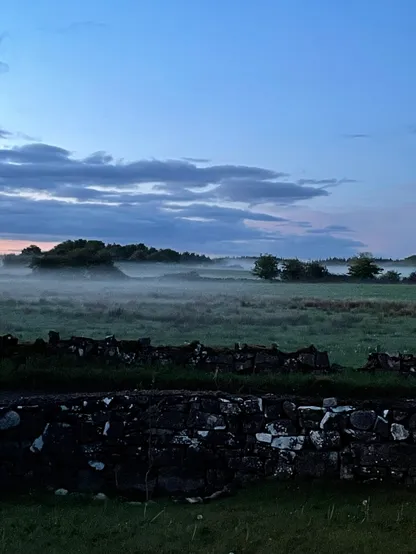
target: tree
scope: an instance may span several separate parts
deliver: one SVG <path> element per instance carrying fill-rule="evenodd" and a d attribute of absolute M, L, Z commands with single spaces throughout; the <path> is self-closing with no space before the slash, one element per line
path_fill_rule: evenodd
<path fill-rule="evenodd" d="M 252 271 L 253 275 L 265 280 L 272 280 L 277 278 L 279 274 L 278 260 L 275 256 L 268 254 L 263 254 L 255 260 L 254 267 Z"/>
<path fill-rule="evenodd" d="M 389 270 L 384 273 L 380 276 L 380 280 L 389 283 L 399 283 L 401 280 L 401 273 L 398 272 L 394 270 Z"/>
<path fill-rule="evenodd" d="M 308 280 L 317 280 L 326 278 L 330 276 L 328 269 L 325 265 L 318 261 L 310 261 L 305 264 L 305 275 Z"/>
<path fill-rule="evenodd" d="M 370 253 L 361 253 L 351 259 L 348 268 L 348 272 L 349 276 L 355 279 L 360 279 L 365 280 L 369 279 L 373 279 L 384 270 L 375 263 L 374 258 Z"/>
<path fill-rule="evenodd" d="M 22 256 L 26 256 L 41 255 L 42 252 L 40 248 L 36 245 L 31 245 L 27 247 L 23 249 L 22 248 L 21 254 Z"/>
<path fill-rule="evenodd" d="M 281 271 L 281 278 L 284 280 L 291 281 L 302 280 L 305 276 L 306 272 L 304 263 L 297 259 L 288 259 L 283 262 L 283 267 Z"/>

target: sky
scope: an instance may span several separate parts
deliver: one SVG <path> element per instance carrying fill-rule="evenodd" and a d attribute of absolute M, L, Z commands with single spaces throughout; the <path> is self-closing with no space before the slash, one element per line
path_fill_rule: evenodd
<path fill-rule="evenodd" d="M 413 65 L 416 54 L 416 2 L 412 0 L 352 0 L 343 3 L 330 0 L 198 0 L 122 0 L 57 2 L 50 0 L 16 0 L 2 3 L 0 25 L 0 252 L 16 251 L 33 242 L 46 249 L 58 241 L 81 237 L 120 243 L 144 243 L 160 248 L 194 251 L 212 255 L 256 255 L 266 252 L 285 257 L 320 258 L 371 250 L 375 255 L 401 257 L 416 253 L 416 164 L 416 72 Z"/>

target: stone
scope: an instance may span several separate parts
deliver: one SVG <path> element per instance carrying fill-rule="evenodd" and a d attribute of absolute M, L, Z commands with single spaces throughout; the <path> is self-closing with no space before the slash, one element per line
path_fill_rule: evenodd
<path fill-rule="evenodd" d="M 409 437 L 410 433 L 409 432 L 404 426 L 404 425 L 396 423 L 393 423 L 390 430 L 392 438 L 396 441 L 401 441 L 405 440 Z"/>
<path fill-rule="evenodd" d="M 323 401 L 323 407 L 327 409 L 337 407 L 337 399 L 334 397 L 330 397 L 328 398 L 324 398 Z"/>
<path fill-rule="evenodd" d="M 345 434 L 353 441 L 357 441 L 363 443 L 376 442 L 378 437 L 377 438 L 377 434 L 370 431 L 361 431 L 353 429 L 345 429 Z"/>
<path fill-rule="evenodd" d="M 403 411 L 397 410 L 393 410 L 392 415 L 393 421 L 395 422 L 399 422 L 403 421 L 408 417 L 408 413 Z"/>
<path fill-rule="evenodd" d="M 68 495 L 69 490 L 62 488 L 55 490 L 54 494 L 56 495 L 54 496 L 64 496 Z"/>
<path fill-rule="evenodd" d="M 414 414 L 410 417 L 409 422 L 409 429 L 413 431 L 416 431 L 416 414 Z"/>
<path fill-rule="evenodd" d="M 294 423 L 290 420 L 280 420 L 273 422 L 266 425 L 266 430 L 274 436 L 292 436 L 296 434 L 296 429 Z"/>
<path fill-rule="evenodd" d="M 319 428 L 323 430 L 336 430 L 344 426 L 345 415 L 336 413 L 329 411 L 325 413 L 325 414 L 319 424 Z"/>
<path fill-rule="evenodd" d="M 339 406 L 333 407 L 331 408 L 331 412 L 338 414 L 349 413 L 355 410 L 354 409 L 352 406 L 345 405 L 343 406 Z"/>
<path fill-rule="evenodd" d="M 188 420 L 188 427 L 197 429 L 202 430 L 225 430 L 226 428 L 225 420 L 223 415 L 217 414 L 213 414 L 202 412 L 197 411 L 193 409 L 190 414 Z"/>
<path fill-rule="evenodd" d="M 89 461 L 88 464 L 89 466 L 98 471 L 100 471 L 104 470 L 105 466 L 105 464 L 101 462 L 97 461 Z"/>
<path fill-rule="evenodd" d="M 103 493 L 98 493 L 93 496 L 93 500 L 100 501 L 104 501 L 108 500 L 108 497 Z"/>
<path fill-rule="evenodd" d="M 308 429 L 318 429 L 326 410 L 322 407 L 312 406 L 302 406 L 297 409 L 300 415 L 300 424 L 303 428 Z"/>
<path fill-rule="evenodd" d="M 339 457 L 338 452 L 308 452 L 304 451 L 297 455 L 295 461 L 295 469 L 297 474 L 303 477 L 311 477 L 318 478 L 337 475 L 339 467 Z"/>
<path fill-rule="evenodd" d="M 317 450 L 333 450 L 340 447 L 341 441 L 340 433 L 337 431 L 326 431 L 318 430 L 316 431 L 311 431 L 309 435 L 312 443 Z"/>
<path fill-rule="evenodd" d="M 284 401 L 282 406 L 283 410 L 287 417 L 293 421 L 297 419 L 297 408 L 295 403 L 288 401 Z"/>
<path fill-rule="evenodd" d="M 357 410 L 350 414 L 350 421 L 352 426 L 356 429 L 366 431 L 372 429 L 376 419 L 376 413 L 372 410 Z"/>
<path fill-rule="evenodd" d="M 389 437 L 389 433 L 390 431 L 388 422 L 385 418 L 381 416 L 377 416 L 374 427 L 374 431 L 379 435 L 384 438 L 388 438 Z"/>
<path fill-rule="evenodd" d="M 169 494 L 181 496 L 197 495 L 205 489 L 205 480 L 203 475 L 193 474 L 180 468 L 168 468 L 160 470 L 158 480 L 158 489 Z"/>
<path fill-rule="evenodd" d="M 18 413 L 12 410 L 7 412 L 0 415 L 0 431 L 2 431 L 14 428 L 20 425 L 20 417 Z"/>
<path fill-rule="evenodd" d="M 272 434 L 264 433 L 256 433 L 256 440 L 262 443 L 271 444 L 272 440 Z"/>
<path fill-rule="evenodd" d="M 301 450 L 305 444 L 306 438 L 305 436 L 283 436 L 281 437 L 277 437 L 272 440 L 272 447 L 277 449 L 284 450 Z"/>
<path fill-rule="evenodd" d="M 264 426 L 264 416 L 261 414 L 254 414 L 251 416 L 245 416 L 242 420 L 242 428 L 244 432 L 250 434 L 257 433 L 262 431 Z"/>

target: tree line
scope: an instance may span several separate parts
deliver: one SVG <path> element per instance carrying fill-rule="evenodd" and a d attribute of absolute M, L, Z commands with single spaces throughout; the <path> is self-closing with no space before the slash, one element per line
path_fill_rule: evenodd
<path fill-rule="evenodd" d="M 377 264 L 377 260 L 369 253 L 361 253 L 356 256 L 349 259 L 348 264 L 348 273 L 344 275 L 330 273 L 327 266 L 322 261 L 317 261 L 303 262 L 296 258 L 283 260 L 269 254 L 264 254 L 256 259 L 252 273 L 257 277 L 264 280 L 301 281 L 343 281 L 347 280 L 368 281 L 372 281 L 376 280 L 380 282 L 392 283 L 407 282 L 416 282 L 416 271 L 411 273 L 408 278 L 402 278 L 400 273 L 394 270 L 385 271 Z"/>
<path fill-rule="evenodd" d="M 187 252 L 179 252 L 172 249 L 157 249 L 153 247 L 149 247 L 142 243 L 125 245 L 115 244 L 106 244 L 102 241 L 94 240 L 79 239 L 77 240 L 68 240 L 58 244 L 49 251 L 43 252 L 38 245 L 32 245 L 23 249 L 20 254 L 8 254 L 3 257 L 3 263 L 7 265 L 22 264 L 35 268 L 76 267 L 101 266 L 110 266 L 117 262 L 150 262 L 208 264 L 213 262 L 208 256 Z"/>

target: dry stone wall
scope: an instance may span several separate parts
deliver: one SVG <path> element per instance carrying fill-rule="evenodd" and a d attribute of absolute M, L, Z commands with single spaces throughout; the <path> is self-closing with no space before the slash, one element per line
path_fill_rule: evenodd
<path fill-rule="evenodd" d="M 0 491 L 28 490 L 36 487 L 77 492 L 113 494 L 142 499 L 163 495 L 204 498 L 212 498 L 246 482 L 257 479 L 333 478 L 359 481 L 386 480 L 412 485 L 416 483 L 416 400 L 355 402 L 340 406 L 334 397 L 321 400 L 265 395 L 261 397 L 232 395 L 223 393 L 195 393 L 179 391 L 142 391 L 101 395 L 92 394 L 20 398 L 0 407 Z"/>

